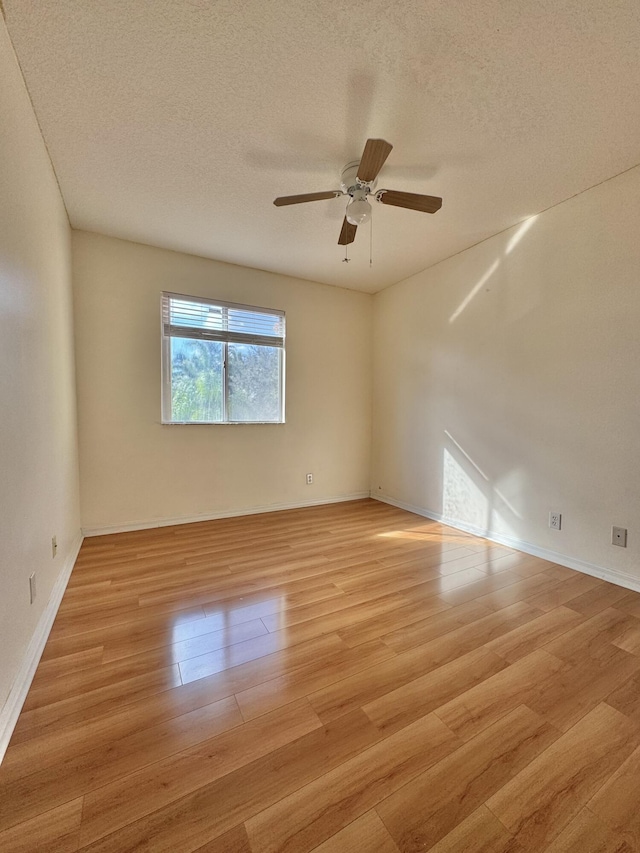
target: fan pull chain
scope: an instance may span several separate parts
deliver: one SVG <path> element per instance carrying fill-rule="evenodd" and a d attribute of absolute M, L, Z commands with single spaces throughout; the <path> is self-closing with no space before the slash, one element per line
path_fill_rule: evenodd
<path fill-rule="evenodd" d="M 370 220 L 370 257 L 369 261 L 370 269 L 372 266 L 372 243 L 373 219 L 373 215 Z"/>
<path fill-rule="evenodd" d="M 343 262 L 348 264 L 350 262 L 350 258 L 348 256 L 348 243 L 345 243 L 345 256 L 343 260 Z M 345 210 L 345 218 L 346 216 L 346 208 L 348 208 L 348 201 Z"/>

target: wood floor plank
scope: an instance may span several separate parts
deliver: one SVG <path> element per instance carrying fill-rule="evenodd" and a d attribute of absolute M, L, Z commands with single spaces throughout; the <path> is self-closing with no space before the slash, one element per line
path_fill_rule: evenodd
<path fill-rule="evenodd" d="M 14 739 L 24 733 L 26 737 L 44 728 L 58 724 L 64 725 L 72 718 L 77 721 L 85 719 L 88 713 L 98 713 L 100 709 L 117 707 L 129 704 L 143 697 L 150 697 L 178 686 L 182 683 L 178 666 L 174 665 L 149 672 L 89 690 L 54 702 L 29 709 L 25 708 L 21 714 L 14 732 Z"/>
<path fill-rule="evenodd" d="M 115 705 L 106 713 L 93 717 L 86 715 L 83 719 L 73 720 L 65 727 L 47 727 L 40 734 L 12 745 L 6 755 L 0 771 L 0 784 L 7 784 L 32 773 L 37 765 L 38 772 L 57 767 L 64 768 L 70 760 L 77 761 L 84 753 L 102 749 L 109 754 L 120 751 L 122 743 L 142 731 L 184 716 L 198 709 L 219 703 L 218 708 L 234 709 L 233 684 L 224 689 L 225 685 L 213 685 L 210 680 L 203 679 L 191 684 L 171 689 L 155 696 L 152 703 L 145 697 L 123 707 Z M 341 647 L 336 643 L 329 646 L 332 650 Z"/>
<path fill-rule="evenodd" d="M 546 573 L 550 576 L 549 571 L 555 564 L 545 560 L 525 554 L 522 554 L 523 559 L 518 564 L 513 566 L 512 571 L 524 578 L 540 573 Z"/>
<path fill-rule="evenodd" d="M 336 626 L 329 629 L 335 630 L 358 619 L 362 610 L 366 614 L 371 605 L 382 613 L 386 610 L 406 604 L 406 600 L 400 593 L 394 592 L 376 598 L 360 591 L 359 593 L 346 593 L 338 599 L 331 598 L 328 602 L 316 603 L 280 612 L 269 616 L 265 616 L 262 620 L 268 631 L 277 632 L 305 622 L 315 621 L 322 617 Z M 369 617 L 365 615 L 358 621 L 364 621 Z M 378 601 L 377 605 L 371 604 Z"/>
<path fill-rule="evenodd" d="M 444 566 L 449 563 L 455 563 L 450 571 L 458 571 L 463 568 L 470 568 L 482 562 L 482 557 L 478 555 L 476 551 L 466 547 L 466 542 L 445 543 L 431 538 L 423 550 L 419 552 L 404 549 L 391 556 L 383 556 L 379 561 L 384 568 L 395 567 L 399 570 L 408 565 L 419 566 L 426 568 L 433 566 Z M 470 565 L 465 561 L 470 558 Z"/>
<path fill-rule="evenodd" d="M 66 673 L 64 678 L 53 678 L 42 681 L 32 687 L 24 705 L 25 712 L 64 701 L 71 701 L 74 697 L 113 688 L 142 676 L 156 672 L 162 668 L 166 670 L 167 684 L 175 686 L 181 683 L 175 664 L 164 649 L 156 662 L 149 656 L 138 656 L 77 670 L 71 670 Z"/>
<path fill-rule="evenodd" d="M 212 585 L 210 594 L 201 606 L 206 617 L 251 607 L 269 602 L 273 605 L 270 613 L 260 615 L 271 615 L 289 607 L 297 607 L 335 595 L 333 588 L 336 586 L 334 572 L 330 574 L 326 573 L 310 578 L 302 578 L 279 583 L 277 581 L 272 585 L 268 582 L 256 585 L 250 590 L 233 587 L 226 589 L 218 596 L 214 591 L 216 585 Z"/>
<path fill-rule="evenodd" d="M 640 594 L 636 592 L 628 592 L 625 596 L 616 602 L 615 608 L 621 610 L 634 616 L 640 619 Z"/>
<path fill-rule="evenodd" d="M 635 845 L 631 846 L 619 835 L 611 830 L 587 808 L 583 808 L 578 814 L 545 849 L 546 853 L 633 853 L 639 848 Z"/>
<path fill-rule="evenodd" d="M 486 575 L 482 578 L 476 581 L 458 587 L 445 590 L 441 593 L 442 599 L 453 606 L 477 599 L 481 596 L 487 595 L 503 588 L 522 581 L 520 577 L 511 571 L 506 571 L 493 575 Z"/>
<path fill-rule="evenodd" d="M 498 610 L 515 603 L 528 600 L 535 596 L 552 591 L 559 582 L 549 577 L 544 573 L 539 573 L 478 596 L 474 600 L 492 610 Z"/>
<path fill-rule="evenodd" d="M 606 697 L 607 704 L 624 714 L 630 719 L 640 726 L 640 670 L 630 678 L 619 685 Z"/>
<path fill-rule="evenodd" d="M 102 662 L 104 657 L 104 647 L 100 645 L 93 645 L 82 650 L 53 658 L 49 657 L 41 661 L 38 667 L 37 674 L 32 683 L 32 687 L 37 688 L 41 683 L 46 685 L 50 680 L 61 676 L 65 676 L 70 672 L 78 672 L 83 669 L 99 666 Z"/>
<path fill-rule="evenodd" d="M 167 646 L 172 662 L 179 663 L 212 651 L 225 648 L 243 642 L 259 638 L 268 633 L 262 619 L 256 619 L 248 622 L 244 622 L 234 626 L 228 626 L 220 630 L 175 642 Z M 110 659 L 107 652 L 105 662 Z"/>
<path fill-rule="evenodd" d="M 253 853 L 250 846 L 248 837 L 244 825 L 240 825 L 230 830 L 223 835 L 205 844 L 197 849 L 194 853 Z"/>
<path fill-rule="evenodd" d="M 493 674 L 475 686 L 471 685 L 466 691 L 462 691 L 454 698 L 436 709 L 436 713 L 452 730 L 461 740 L 469 740 L 513 710 L 521 704 L 530 702 L 542 685 L 554 675 L 562 670 L 563 663 L 543 650 L 538 650 Z"/>
<path fill-rule="evenodd" d="M 409 603 L 380 615 L 353 625 L 339 629 L 337 633 L 348 646 L 355 647 L 378 638 L 385 634 L 433 615 L 450 609 L 450 605 L 442 601 L 437 595 L 425 601 L 421 600 Z"/>
<path fill-rule="evenodd" d="M 414 853 L 429 849 L 442 839 L 552 743 L 560 734 L 525 706 L 520 706 L 449 756 L 380 803 L 376 808 L 385 825 L 402 853 Z"/>
<path fill-rule="evenodd" d="M 448 728 L 433 715 L 429 715 L 365 750 L 345 763 L 248 820 L 246 826 L 252 848 L 267 853 L 307 853 L 320 841 L 330 837 L 422 772 L 456 749 L 459 743 Z"/>
<path fill-rule="evenodd" d="M 398 654 L 395 659 L 381 664 L 377 667 L 368 669 L 309 695 L 310 702 L 324 722 L 370 702 L 439 667 L 479 647 L 488 640 L 536 616 L 539 612 L 522 603 L 482 618 L 448 633 L 414 649 Z"/>
<path fill-rule="evenodd" d="M 78 850 L 79 842 L 78 832 L 81 820 L 82 808 L 82 796 L 56 808 L 45 812 L 31 819 L 0 832 L 0 849 L 5 853 L 36 853 L 41 850 L 50 853 L 74 853 Z"/>
<path fill-rule="evenodd" d="M 207 741 L 224 732 L 242 725 L 243 719 L 234 697 L 230 697 L 153 726 L 135 731 L 129 735 L 77 755 L 69 753 L 64 760 L 43 768 L 36 762 L 33 772 L 11 783 L 0 782 L 0 828 L 28 819 L 77 797 L 109 784 L 118 783 L 124 777 L 142 768 Z"/>
<path fill-rule="evenodd" d="M 435 638 L 422 646 L 423 651 L 434 665 L 441 665 L 498 637 L 536 618 L 541 613 L 525 603 L 521 602 L 470 622 L 441 636 Z"/>
<path fill-rule="evenodd" d="M 355 710 L 418 677 L 422 674 L 436 668 L 422 646 L 398 655 L 393 659 L 365 669 L 311 693 L 307 697 L 323 722 L 327 722 Z"/>
<path fill-rule="evenodd" d="M 326 662 L 326 667 L 319 666 L 318 662 L 271 680 L 263 682 L 245 691 L 237 692 L 235 696 L 245 720 L 249 720 L 322 689 L 394 657 L 395 653 L 387 646 L 376 639 L 353 648 L 342 649 Z"/>
<path fill-rule="evenodd" d="M 145 707 L 150 708 L 149 716 L 154 718 L 158 710 L 166 719 L 229 696 L 282 674 L 292 673 L 314 661 L 321 667 L 338 651 L 348 649 L 336 634 L 327 634 L 288 648 L 285 653 L 278 653 L 255 659 L 174 688 L 159 687 L 152 693 L 141 690 L 139 695 L 124 699 L 120 693 L 86 704 L 95 698 L 92 693 L 79 697 L 70 706 L 66 703 L 59 703 L 23 713 L 19 719 L 24 725 L 15 731 L 11 746 L 25 744 L 31 739 L 54 738 L 76 725 L 80 741 L 84 740 L 82 733 L 91 721 L 101 730 L 107 729 L 113 714 L 122 711 L 126 713 L 140 711 L 144 719 Z M 153 695 L 153 704 L 148 701 L 148 695 Z"/>
<path fill-rule="evenodd" d="M 549 844 L 580 811 L 598 790 L 612 775 L 638 744 L 640 737 L 637 727 L 623 715 L 602 703 L 589 713 L 487 801 L 487 805 L 526 850 L 539 851 Z"/>
<path fill-rule="evenodd" d="M 257 580 L 255 571 L 249 571 L 243 576 L 232 574 L 215 583 L 216 593 L 212 592 L 212 583 L 210 579 L 203 579 L 200 583 L 189 585 L 189 603 L 194 606 L 220 601 L 230 597 L 248 595 L 264 588 L 276 588 L 283 584 L 313 578 L 322 579 L 328 564 L 326 557 L 316 559 L 292 561 L 288 564 L 280 564 L 260 571 L 260 581 Z M 151 591 L 137 596 L 139 606 L 168 610 L 177 609 L 184 605 L 185 589 L 177 586 L 176 589 Z"/>
<path fill-rule="evenodd" d="M 238 617 L 237 612 L 231 611 L 230 613 L 218 614 L 181 624 L 168 626 L 160 631 L 149 632 L 145 631 L 134 634 L 130 631 L 120 637 L 111 636 L 105 642 L 103 662 L 109 662 L 151 651 L 164 647 L 170 647 L 172 658 L 175 663 L 206 652 L 265 634 L 267 630 L 259 616 L 246 620 L 243 615 Z"/>
<path fill-rule="evenodd" d="M 560 565 L 557 563 L 549 562 L 548 567 L 544 570 L 546 574 L 559 580 L 567 580 L 574 579 L 581 576 L 581 573 L 573 569 Z"/>
<path fill-rule="evenodd" d="M 174 630 L 179 631 L 186 630 L 187 625 L 203 623 L 205 615 L 203 608 L 188 610 L 184 613 L 161 613 L 154 616 L 136 609 L 137 619 L 117 625 L 103 625 L 101 620 L 94 619 L 91 627 L 81 633 L 68 633 L 52 632 L 45 647 L 42 660 L 61 657 L 98 646 L 104 646 L 105 641 L 116 643 L 123 640 L 134 645 L 139 638 L 147 635 L 159 637 L 158 641 L 162 644 L 174 636 Z M 150 648 L 156 648 L 154 643 Z M 139 651 L 145 651 L 144 647 Z"/>
<path fill-rule="evenodd" d="M 292 638 L 290 632 L 284 631 L 269 633 L 262 636 L 190 658 L 182 661 L 178 664 L 182 683 L 186 684 L 240 665 L 282 652 L 292 644 Z"/>
<path fill-rule="evenodd" d="M 153 837 L 153 853 L 175 852 L 189 853 L 277 802 L 365 749 L 380 739 L 380 734 L 361 711 L 356 711 L 269 753 L 251 763 L 200 787 L 190 794 L 161 807 L 82 848 L 84 853 L 114 853 L 141 848 Z M 104 821 L 110 822 L 109 814 L 105 812 Z M 81 832 L 86 828 L 83 820 Z"/>
<path fill-rule="evenodd" d="M 495 816 L 483 805 L 461 822 L 430 849 L 430 853 L 522 853 L 523 849 Z"/>
<path fill-rule="evenodd" d="M 376 812 L 372 810 L 357 819 L 327 840 L 313 849 L 313 853 L 352 853 L 359 850 L 368 853 L 398 853 L 398 849 Z"/>
<path fill-rule="evenodd" d="M 634 655 L 640 655 L 640 627 L 632 626 L 627 628 L 611 642 L 616 646 Z"/>
<path fill-rule="evenodd" d="M 391 590 L 398 590 L 435 581 L 443 577 L 459 573 L 475 566 L 467 567 L 462 562 L 467 558 L 475 562 L 478 556 L 468 549 L 458 549 L 430 558 L 415 559 L 395 565 L 388 565 L 382 560 L 378 561 L 376 569 L 366 573 L 350 574 L 337 578 L 332 574 L 337 585 L 346 592 L 370 589 L 381 594 L 387 593 Z M 430 588 L 437 593 L 438 585 L 432 583 Z M 465 558 L 457 557 L 461 550 Z M 397 578 L 398 582 L 397 587 L 393 582 Z M 477 579 L 475 571 L 473 577 Z"/>
<path fill-rule="evenodd" d="M 386 694 L 378 699 L 364 705 L 363 709 L 369 718 L 379 729 L 387 734 L 398 730 L 445 704 L 460 694 L 466 695 L 469 690 L 492 676 L 507 665 L 502 659 L 483 648 L 479 648 Z"/>
<path fill-rule="evenodd" d="M 590 576 L 572 572 L 570 576 L 557 585 L 553 586 L 551 590 L 543 592 L 529 599 L 530 605 L 546 611 L 565 604 L 583 593 L 599 587 L 604 583 L 600 580 Z M 548 571 L 549 576 L 557 577 L 558 571 L 554 572 Z M 569 571 L 561 567 L 557 567 L 564 570 L 561 574 Z"/>
<path fill-rule="evenodd" d="M 193 604 L 188 599 L 180 602 L 140 609 L 139 601 L 136 597 L 125 606 L 112 608 L 103 611 L 93 608 L 85 612 L 66 618 L 60 615 L 55 619 L 50 638 L 56 640 L 89 632 L 99 624 L 102 629 L 142 620 L 148 620 L 158 616 L 165 620 L 169 618 L 185 620 L 190 618 L 199 619 L 203 617 L 204 613 L 203 606 L 197 603 Z"/>
<path fill-rule="evenodd" d="M 631 615 L 625 614 L 613 608 L 608 608 L 580 623 L 546 645 L 546 650 L 568 662 L 579 662 L 586 656 L 596 653 L 619 637 L 627 628 L 640 628 L 640 621 Z"/>
<path fill-rule="evenodd" d="M 268 714 L 165 759 L 141 768 L 115 782 L 88 792 L 85 796 L 81 837 L 84 844 L 127 824 L 210 783 L 304 735 L 322 726 L 304 699 L 274 713 Z"/>
<path fill-rule="evenodd" d="M 609 829 L 614 836 L 622 837 L 634 851 L 640 849 L 640 749 L 636 749 L 593 797 L 588 803 L 588 809 L 596 815 Z"/>
<path fill-rule="evenodd" d="M 602 584 L 566 602 L 566 606 L 586 616 L 592 616 L 616 604 L 626 597 L 628 591 L 621 587 L 604 581 Z"/>
<path fill-rule="evenodd" d="M 424 644 L 451 631 L 475 621 L 480 618 L 490 615 L 491 611 L 487 608 L 474 602 L 469 602 L 450 609 L 444 612 L 420 620 L 382 635 L 381 640 L 397 652 L 406 651 Z"/>
<path fill-rule="evenodd" d="M 529 695 L 526 700 L 530 707 L 562 731 L 566 731 L 586 714 L 638 672 L 640 659 L 609 644 L 590 655 L 565 664 L 563 668 L 540 684 L 534 695 Z"/>
<path fill-rule="evenodd" d="M 570 609 L 561 606 L 538 617 L 487 643 L 485 647 L 509 661 L 513 662 L 529 654 L 565 633 L 582 622 L 584 617 Z"/>
<path fill-rule="evenodd" d="M 516 569 L 521 565 L 530 559 L 528 555 L 498 546 L 497 550 L 488 549 L 484 554 L 484 560 L 482 566 L 482 570 L 488 574 L 495 574 L 506 570 L 512 571 L 522 577 Z"/>

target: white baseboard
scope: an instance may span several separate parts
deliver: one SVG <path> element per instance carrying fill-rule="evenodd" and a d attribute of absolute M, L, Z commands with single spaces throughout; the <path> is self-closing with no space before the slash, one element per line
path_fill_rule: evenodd
<path fill-rule="evenodd" d="M 615 570 L 562 554 L 515 538 L 502 535 L 486 529 L 482 529 L 411 504 L 396 499 L 378 492 L 370 492 L 372 498 L 455 528 L 488 540 L 543 559 L 550 561 L 635 591 L 640 591 L 640 579 Z"/>
<path fill-rule="evenodd" d="M 364 499 L 370 497 L 370 493 L 366 491 L 351 494 L 300 502 L 290 503 L 272 504 L 190 516 L 171 517 L 146 521 L 141 521 L 117 525 L 82 528 L 83 536 L 89 537 L 169 526 L 257 514 L 309 507 Z"/>
<path fill-rule="evenodd" d="M 0 712 L 0 765 L 4 757 L 37 668 L 80 549 L 83 539 L 81 534 L 74 543 L 62 569 L 55 583 L 45 609 L 42 613 L 6 701 Z"/>

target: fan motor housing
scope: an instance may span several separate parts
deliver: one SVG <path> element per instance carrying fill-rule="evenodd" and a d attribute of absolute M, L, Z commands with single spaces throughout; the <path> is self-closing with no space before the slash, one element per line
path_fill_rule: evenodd
<path fill-rule="evenodd" d="M 371 182 L 362 182 L 357 180 L 357 172 L 360 165 L 360 161 L 353 161 L 345 166 L 341 173 L 341 188 L 343 192 L 352 196 L 358 190 L 366 189 L 366 194 L 373 191 L 377 184 L 377 179 Z"/>

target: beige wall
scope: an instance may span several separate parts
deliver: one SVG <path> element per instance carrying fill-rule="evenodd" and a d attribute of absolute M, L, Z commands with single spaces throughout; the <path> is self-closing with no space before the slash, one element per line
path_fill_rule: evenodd
<path fill-rule="evenodd" d="M 70 278 L 70 228 L 48 157 L 3 21 L 0 17 L 0 487 L 0 710 L 5 704 L 57 579 L 75 552 L 80 536 Z M 34 605 L 29 605 L 29 574 L 36 571 L 38 594 Z M 59 553 L 52 559 L 51 538 L 56 534 Z"/>
<path fill-rule="evenodd" d="M 640 579 L 640 169 L 634 169 L 375 296 L 374 308 L 374 423 L 372 492 L 469 526 Z M 627 550 L 610 545 L 611 525 L 630 528 Z M 562 532 L 548 529 L 549 510 L 563 513 Z"/>
<path fill-rule="evenodd" d="M 82 517 L 85 530 L 147 523 L 335 499 L 367 493 L 369 485 L 371 392 L 371 296 L 83 232 L 73 232 Z M 285 310 L 287 320 L 286 425 L 160 425 L 160 294 L 162 289 Z M 314 473 L 313 486 L 305 485 L 306 472 Z"/>

